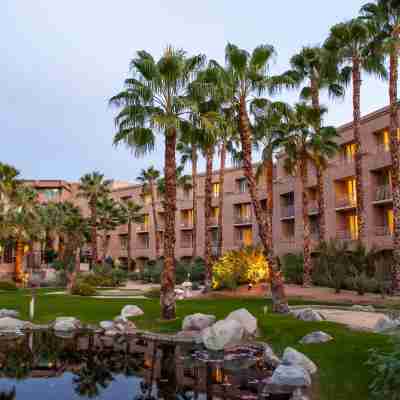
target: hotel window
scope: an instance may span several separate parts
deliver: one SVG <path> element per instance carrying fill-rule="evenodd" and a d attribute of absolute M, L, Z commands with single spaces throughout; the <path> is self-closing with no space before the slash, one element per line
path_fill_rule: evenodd
<path fill-rule="evenodd" d="M 354 161 L 356 152 L 356 144 L 354 143 L 347 143 L 342 146 L 341 155 L 342 160 L 347 163 L 350 163 Z"/>
<path fill-rule="evenodd" d="M 357 215 L 353 214 L 347 216 L 347 220 L 350 237 L 353 240 L 357 240 L 358 238 L 358 220 Z"/>
<path fill-rule="evenodd" d="M 212 210 L 212 218 L 216 220 L 218 220 L 219 216 L 219 207 L 213 207 Z"/>
<path fill-rule="evenodd" d="M 386 216 L 386 225 L 390 234 L 393 234 L 394 230 L 394 220 L 393 209 L 387 209 Z"/>
<path fill-rule="evenodd" d="M 245 204 L 240 204 L 235 206 L 235 208 L 236 218 L 237 218 L 239 222 L 247 222 L 251 221 L 252 214 L 251 209 L 251 204 L 247 203 Z"/>
<path fill-rule="evenodd" d="M 237 237 L 240 243 L 245 246 L 248 246 L 252 245 L 253 241 L 252 236 L 252 229 L 250 228 L 239 228 L 237 232 Z"/>
<path fill-rule="evenodd" d="M 50 201 L 55 200 L 59 198 L 61 192 L 60 189 L 40 189 L 39 192 L 47 201 Z"/>
<path fill-rule="evenodd" d="M 192 246 L 193 240 L 193 236 L 192 231 L 185 231 L 181 232 L 181 248 L 191 248 Z"/>
<path fill-rule="evenodd" d="M 193 224 L 193 210 L 191 209 L 187 209 L 189 210 L 182 210 L 181 213 L 181 222 L 182 226 L 186 227 L 194 225 Z"/>
<path fill-rule="evenodd" d="M 247 179 L 245 178 L 239 178 L 241 179 L 237 179 L 237 185 L 239 194 L 240 193 L 247 193 L 248 191 L 248 186 Z"/>
<path fill-rule="evenodd" d="M 220 191 L 220 184 L 218 183 L 213 183 L 212 190 L 212 194 L 214 198 L 215 198 L 219 197 Z"/>
<path fill-rule="evenodd" d="M 356 204 L 357 202 L 356 180 L 355 178 L 354 178 L 347 180 L 347 191 L 348 197 L 350 204 Z"/>
<path fill-rule="evenodd" d="M 142 249 L 146 249 L 150 248 L 150 239 L 149 234 L 139 234 L 141 235 L 137 235 L 137 248 Z"/>
<path fill-rule="evenodd" d="M 120 236 L 119 234 L 120 246 L 122 250 L 127 250 L 128 244 L 128 235 L 126 234 L 121 234 Z"/>

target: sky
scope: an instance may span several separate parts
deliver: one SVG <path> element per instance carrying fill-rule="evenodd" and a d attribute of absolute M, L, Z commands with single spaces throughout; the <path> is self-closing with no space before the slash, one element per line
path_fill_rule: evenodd
<path fill-rule="evenodd" d="M 157 59 L 168 44 L 183 49 L 190 54 L 202 53 L 211 58 L 223 61 L 225 45 L 229 42 L 250 50 L 260 44 L 272 44 L 278 53 L 271 72 L 278 73 L 288 69 L 290 57 L 306 45 L 322 44 L 328 34 L 330 26 L 356 16 L 365 0 L 311 0 L 295 1 L 249 0 L 242 2 L 235 0 L 145 0 L 1 0 L 0 5 L 0 143 L 0 161 L 12 164 L 18 168 L 25 179 L 54 179 L 77 180 L 84 174 L 96 170 L 101 171 L 109 179 L 134 181 L 141 169 L 153 165 L 162 171 L 163 165 L 163 149 L 161 137 L 154 153 L 137 160 L 127 148 L 112 146 L 115 131 L 113 120 L 114 110 L 108 107 L 108 99 L 122 88 L 123 81 L 129 74 L 129 62 L 138 50 L 145 49 Z M 362 113 L 368 113 L 386 105 L 388 100 L 386 83 L 367 76 L 363 79 L 362 96 Z M 352 116 L 350 88 L 344 100 L 333 102 L 323 95 L 322 100 L 329 109 L 326 124 L 340 125 L 350 121 Z M 291 102 L 297 101 L 297 92 L 280 94 L 279 99 Z"/>

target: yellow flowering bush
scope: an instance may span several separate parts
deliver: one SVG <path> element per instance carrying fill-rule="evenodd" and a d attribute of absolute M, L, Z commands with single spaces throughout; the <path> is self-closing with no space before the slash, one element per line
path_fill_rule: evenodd
<path fill-rule="evenodd" d="M 269 275 L 268 272 L 268 265 L 261 248 L 247 247 L 239 250 L 232 250 L 223 255 L 213 266 L 213 280 L 212 284 L 214 289 L 225 289 L 223 288 L 233 289 L 242 284 L 252 283 L 255 284 L 267 280 Z"/>

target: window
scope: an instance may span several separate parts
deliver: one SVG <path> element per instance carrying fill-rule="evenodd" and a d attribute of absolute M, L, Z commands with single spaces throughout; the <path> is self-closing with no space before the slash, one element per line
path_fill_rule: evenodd
<path fill-rule="evenodd" d="M 350 163 L 354 161 L 356 152 L 356 144 L 354 143 L 347 143 L 342 146 L 341 155 L 342 160 L 347 163 Z"/>
<path fill-rule="evenodd" d="M 219 207 L 213 207 L 212 210 L 212 218 L 216 220 L 217 221 L 219 217 Z"/>
<path fill-rule="evenodd" d="M 150 224 L 150 221 L 149 214 L 144 214 L 143 219 L 143 225 L 144 229 L 148 229 Z"/>
<path fill-rule="evenodd" d="M 193 210 L 191 209 L 187 209 L 189 210 L 182 210 L 181 213 L 181 223 L 183 227 L 189 227 L 193 225 Z"/>
<path fill-rule="evenodd" d="M 45 189 L 39 189 L 39 194 L 47 201 L 52 201 L 58 199 L 61 193 L 60 189 L 56 188 L 52 189 L 51 188 L 47 188 Z"/>
<path fill-rule="evenodd" d="M 356 182 L 356 181 L 355 177 L 351 179 L 347 180 L 347 193 L 350 204 L 356 204 L 357 202 Z"/>
<path fill-rule="evenodd" d="M 121 234 L 120 236 L 119 234 L 120 246 L 122 250 L 127 250 L 128 246 L 128 235 L 126 234 Z"/>
<path fill-rule="evenodd" d="M 6 263 L 10 264 L 14 262 L 14 245 L 11 243 L 9 243 L 5 245 L 3 258 L 3 262 Z"/>
<path fill-rule="evenodd" d="M 219 232 L 218 228 L 216 228 L 211 230 L 211 237 L 213 247 L 218 245 L 219 237 Z"/>
<path fill-rule="evenodd" d="M 140 249 L 149 249 L 150 247 L 150 239 L 149 234 L 142 234 L 137 236 L 137 248 Z"/>
<path fill-rule="evenodd" d="M 390 234 L 393 234 L 394 230 L 394 220 L 393 209 L 387 209 L 386 216 L 386 225 Z"/>
<path fill-rule="evenodd" d="M 252 214 L 251 209 L 251 204 L 247 203 L 245 204 L 240 204 L 236 206 L 236 211 L 235 209 L 236 215 L 236 217 L 239 222 L 247 222 L 251 221 Z"/>
<path fill-rule="evenodd" d="M 184 188 L 183 191 L 183 195 L 184 199 L 190 199 L 191 193 L 191 189 L 187 188 Z"/>
<path fill-rule="evenodd" d="M 237 185 L 239 193 L 246 193 L 248 190 L 248 186 L 247 179 L 245 178 L 241 178 L 237 180 Z"/>
<path fill-rule="evenodd" d="M 184 231 L 182 232 L 181 233 L 181 248 L 191 248 L 193 243 L 193 235 L 191 231 Z"/>
<path fill-rule="evenodd" d="M 219 197 L 220 191 L 220 185 L 217 181 L 217 183 L 213 183 L 212 192 L 214 198 L 215 198 Z"/>
<path fill-rule="evenodd" d="M 249 246 L 252 245 L 253 240 L 252 239 L 252 229 L 250 228 L 240 228 L 239 230 L 238 228 L 237 236 L 239 243 L 245 246 Z"/>
<path fill-rule="evenodd" d="M 353 214 L 347 216 L 348 230 L 349 228 L 350 238 L 353 240 L 357 240 L 358 238 L 358 220 L 357 215 Z"/>

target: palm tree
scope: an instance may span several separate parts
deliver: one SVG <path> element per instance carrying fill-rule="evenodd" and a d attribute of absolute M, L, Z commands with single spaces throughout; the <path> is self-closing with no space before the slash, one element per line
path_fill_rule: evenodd
<path fill-rule="evenodd" d="M 128 270 L 131 270 L 133 262 L 132 261 L 132 252 L 131 248 L 132 236 L 132 224 L 139 223 L 143 222 L 142 206 L 138 204 L 131 200 L 127 200 L 122 204 L 122 208 L 125 220 L 127 224 L 128 229 L 127 248 L 127 252 Z"/>
<path fill-rule="evenodd" d="M 209 83 L 211 93 L 215 91 L 216 87 L 223 91 L 225 99 L 229 99 L 230 106 L 235 110 L 241 142 L 243 160 L 242 160 L 244 172 L 249 188 L 252 203 L 258 227 L 259 234 L 266 253 L 266 256 L 272 272 L 272 283 L 271 287 L 275 293 L 273 293 L 273 309 L 277 312 L 288 312 L 288 307 L 283 288 L 283 282 L 277 261 L 272 248 L 267 245 L 272 241 L 268 237 L 268 231 L 265 216 L 262 210 L 253 168 L 252 153 L 252 131 L 248 111 L 248 105 L 254 95 L 258 95 L 267 89 L 272 93 L 278 87 L 288 83 L 288 79 L 284 77 L 271 77 L 266 75 L 267 68 L 275 53 L 273 46 L 263 45 L 256 48 L 251 54 L 244 50 L 232 44 L 228 44 L 225 50 L 226 68 L 221 67 L 215 60 L 210 62 L 205 81 Z"/>
<path fill-rule="evenodd" d="M 331 28 L 330 35 L 326 41 L 324 47 L 332 54 L 340 66 L 351 72 L 353 89 L 353 129 L 354 141 L 356 149 L 355 158 L 356 189 L 357 203 L 358 237 L 361 241 L 365 238 L 366 232 L 366 225 L 364 195 L 363 165 L 362 160 L 364 152 L 361 147 L 360 130 L 361 119 L 360 104 L 361 75 L 363 70 L 368 73 L 377 75 L 381 77 L 386 77 L 386 70 L 383 62 L 384 58 L 382 54 L 373 44 L 371 38 L 371 28 L 366 22 L 359 18 L 357 18 L 344 23 L 337 24 Z"/>
<path fill-rule="evenodd" d="M 115 120 L 118 131 L 114 138 L 114 144 L 124 143 L 138 155 L 146 153 L 153 150 L 155 145 L 155 131 L 162 133 L 165 138 L 165 196 L 164 200 L 165 212 L 164 261 L 161 290 L 162 319 L 175 319 L 175 240 L 176 188 L 176 144 L 181 124 L 190 108 L 185 98 L 188 86 L 204 63 L 204 56 L 187 57 L 185 52 L 168 47 L 161 58 L 156 62 L 150 54 L 141 50 L 131 62 L 132 77 L 125 80 L 125 89 L 115 96 L 111 98 L 110 103 L 122 108 Z"/>
<path fill-rule="evenodd" d="M 8 164 L 2 163 L 0 161 L 0 199 L 4 201 L 10 200 L 10 198 L 14 192 L 16 188 L 20 183 L 18 180 L 19 175 L 19 171 L 14 167 Z"/>
<path fill-rule="evenodd" d="M 192 248 L 192 259 L 194 260 L 197 255 L 197 222 L 198 218 L 197 199 L 197 189 L 198 191 L 197 179 L 198 145 L 197 140 L 198 130 L 194 128 L 192 124 L 184 124 L 182 131 L 181 139 L 177 146 L 177 149 L 181 156 L 180 162 L 183 167 L 190 161 L 191 165 L 192 201 L 193 219 Z"/>
<path fill-rule="evenodd" d="M 98 230 L 102 233 L 100 234 L 101 240 L 102 254 L 101 258 L 103 262 L 106 257 L 108 252 L 109 244 L 109 233 L 114 230 L 125 222 L 125 214 L 122 209 L 121 204 L 116 201 L 110 196 L 106 196 L 99 199 L 97 203 L 98 217 Z"/>
<path fill-rule="evenodd" d="M 323 109 L 317 110 L 308 106 L 304 103 L 300 103 L 295 105 L 294 109 L 289 118 L 285 130 L 286 130 L 282 142 L 286 153 L 285 164 L 285 168 L 289 174 L 298 174 L 301 182 L 302 204 L 303 234 L 304 280 L 303 278 L 304 286 L 308 287 L 312 285 L 312 267 L 310 239 L 310 226 L 308 208 L 309 197 L 307 189 L 308 169 L 308 164 L 314 162 L 315 149 L 322 154 L 326 154 L 338 147 L 334 140 L 337 136 L 336 129 L 332 127 L 320 127 L 321 114 L 327 111 Z"/>
<path fill-rule="evenodd" d="M 98 253 L 97 238 L 98 240 L 97 229 L 98 220 L 97 211 L 98 201 L 102 198 L 110 193 L 111 180 L 104 180 L 104 175 L 96 171 L 85 175 L 80 178 L 80 187 L 78 195 L 79 196 L 87 199 L 90 211 L 91 239 L 91 259 L 92 267 L 98 260 Z"/>
<path fill-rule="evenodd" d="M 343 69 L 339 71 L 335 62 L 332 62 L 332 53 L 323 47 L 304 47 L 300 52 L 292 57 L 290 61 L 292 70 L 286 72 L 298 86 L 305 84 L 301 91 L 300 97 L 304 100 L 311 100 L 312 107 L 317 110 L 320 110 L 320 91 L 326 89 L 331 97 L 343 97 L 345 92 L 343 86 L 348 84 L 349 78 L 348 69 Z M 319 213 L 319 223 L 320 239 L 324 241 L 326 234 L 324 173 L 323 163 L 316 163 L 317 193 L 317 197 Z"/>
<path fill-rule="evenodd" d="M 375 28 L 375 39 L 382 47 L 385 53 L 389 55 L 389 89 L 390 111 L 390 148 L 392 164 L 391 165 L 391 175 L 393 204 L 394 226 L 394 250 L 393 287 L 395 291 L 400 291 L 400 174 L 400 152 L 398 133 L 400 127 L 398 116 L 398 96 L 397 92 L 398 80 L 398 60 L 400 52 L 400 2 L 397 0 L 377 0 L 376 2 L 367 4 L 362 7 L 361 12 L 372 23 Z"/>
<path fill-rule="evenodd" d="M 158 220 L 157 216 L 156 203 L 156 182 L 160 176 L 160 172 L 152 166 L 146 170 L 142 168 L 140 175 L 136 178 L 142 185 L 142 190 L 143 196 L 150 195 L 151 199 L 151 204 L 153 220 L 153 224 L 155 243 L 155 249 L 156 259 L 160 258 L 160 242 Z"/>

